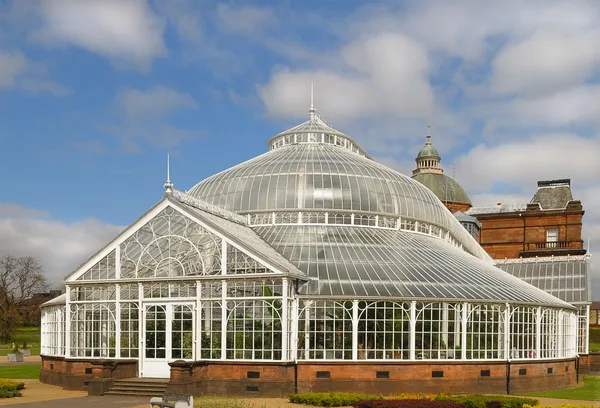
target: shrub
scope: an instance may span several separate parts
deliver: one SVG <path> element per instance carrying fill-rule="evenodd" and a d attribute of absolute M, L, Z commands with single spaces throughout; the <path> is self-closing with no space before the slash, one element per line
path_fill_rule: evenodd
<path fill-rule="evenodd" d="M 586 405 L 570 404 L 562 404 L 564 405 L 548 407 L 550 406 L 538 406 L 524 405 L 523 408 L 596 408 L 593 406 Z"/>
<path fill-rule="evenodd" d="M 438 401 L 426 399 L 398 399 L 396 400 L 378 400 L 362 401 L 352 405 L 356 408 L 464 408 L 464 405 L 456 402 L 448 401 Z"/>
<path fill-rule="evenodd" d="M 467 395 L 461 396 L 437 395 L 434 400 L 441 401 L 452 401 L 461 403 L 467 408 L 522 408 L 526 405 L 535 406 L 538 402 L 537 400 L 530 398 L 503 396 L 481 395 Z"/>
<path fill-rule="evenodd" d="M 0 380 L 0 398 L 6 398 L 17 397 L 21 396 L 20 390 L 24 389 L 24 382 L 16 382 L 8 380 Z"/>
<path fill-rule="evenodd" d="M 292 394 L 288 397 L 290 402 L 325 407 L 349 406 L 361 401 L 368 400 L 383 400 L 383 396 L 378 396 L 359 393 L 331 392 L 326 392 L 320 393 L 316 392 L 314 393 Z"/>

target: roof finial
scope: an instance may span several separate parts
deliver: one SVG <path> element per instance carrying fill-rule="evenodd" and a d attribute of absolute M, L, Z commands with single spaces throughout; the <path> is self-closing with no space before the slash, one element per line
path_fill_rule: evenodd
<path fill-rule="evenodd" d="M 165 191 L 166 189 L 166 194 L 172 194 L 174 185 L 171 183 L 170 176 L 170 156 L 171 155 L 167 154 L 167 179 L 164 185 Z"/>
<path fill-rule="evenodd" d="M 431 145 L 431 132 L 430 130 L 431 126 L 428 122 L 427 128 L 428 128 L 426 139 L 426 143 L 427 145 Z"/>
<path fill-rule="evenodd" d="M 316 111 L 314 107 L 314 84 L 312 80 L 311 82 L 311 98 L 309 112 L 309 118 L 311 121 L 314 120 Z"/>

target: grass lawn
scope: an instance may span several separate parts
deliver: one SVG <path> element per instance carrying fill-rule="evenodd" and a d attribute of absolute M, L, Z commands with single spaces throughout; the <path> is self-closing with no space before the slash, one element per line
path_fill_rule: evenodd
<path fill-rule="evenodd" d="M 26 365 L 4 366 L 0 366 L 0 379 L 38 379 L 40 375 L 41 364 L 37 364 L 33 365 Z"/>
<path fill-rule="evenodd" d="M 24 327 L 22 328 L 16 329 L 9 344 L 0 344 L 0 356 L 5 356 L 10 353 L 11 353 L 13 348 L 12 345 L 13 341 L 16 345 L 21 346 L 26 340 L 28 347 L 31 351 L 32 355 L 39 355 L 40 351 L 40 328 L 28 328 Z"/>
<path fill-rule="evenodd" d="M 552 398 L 571 399 L 575 400 L 596 401 L 600 400 L 600 376 L 585 376 L 583 379 L 584 384 L 582 386 L 581 384 L 573 388 L 565 390 L 559 390 L 539 393 L 523 394 L 527 396 L 532 396 Z"/>
<path fill-rule="evenodd" d="M 589 344 L 589 348 L 590 352 L 600 352 L 600 327 L 590 327 Z"/>

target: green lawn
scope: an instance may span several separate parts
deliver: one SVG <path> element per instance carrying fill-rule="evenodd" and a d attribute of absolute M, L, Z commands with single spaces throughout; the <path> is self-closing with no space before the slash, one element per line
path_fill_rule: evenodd
<path fill-rule="evenodd" d="M 600 352 L 600 327 L 590 327 L 589 346 L 590 353 L 591 352 Z"/>
<path fill-rule="evenodd" d="M 4 366 L 0 366 L 0 379 L 38 379 L 40 376 L 41 364 L 37 364 L 33 365 L 26 365 Z"/>
<path fill-rule="evenodd" d="M 11 353 L 13 348 L 12 344 L 13 342 L 20 347 L 26 340 L 29 349 L 31 350 L 32 355 L 39 355 L 40 351 L 40 328 L 28 328 L 24 327 L 15 330 L 12 337 L 11 341 L 7 344 L 0 344 L 0 356 L 5 356 L 10 353 Z"/>
<path fill-rule="evenodd" d="M 565 390 L 560 390 L 538 393 L 524 394 L 530 396 L 579 400 L 592 401 L 596 401 L 600 400 L 600 376 L 585 376 L 583 379 L 584 384 L 582 386 L 581 384 L 573 388 Z"/>

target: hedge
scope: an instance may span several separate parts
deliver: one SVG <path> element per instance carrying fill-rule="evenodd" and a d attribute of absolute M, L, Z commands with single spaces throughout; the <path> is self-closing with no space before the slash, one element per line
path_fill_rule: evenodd
<path fill-rule="evenodd" d="M 21 396 L 20 390 L 23 389 L 25 384 L 22 382 L 16 382 L 8 380 L 0 380 L 0 398 L 8 398 L 17 397 Z"/>
<path fill-rule="evenodd" d="M 383 396 L 370 395 L 366 394 L 358 393 L 334 392 L 326 392 L 320 393 L 316 392 L 312 393 L 292 394 L 288 397 L 290 402 L 325 407 L 348 406 L 352 405 L 360 401 L 369 400 L 383 400 Z"/>
<path fill-rule="evenodd" d="M 537 405 L 538 400 L 530 398 L 505 396 L 483 395 L 467 395 L 461 396 L 437 395 L 433 398 L 438 401 L 442 401 L 457 402 L 463 404 L 467 408 L 522 408 L 526 405 L 533 406 Z"/>
<path fill-rule="evenodd" d="M 524 405 L 523 408 L 598 408 L 593 406 L 588 405 L 568 404 L 562 404 L 564 405 L 556 406 L 536 406 Z"/>
<path fill-rule="evenodd" d="M 352 406 L 356 408 L 464 408 L 465 406 L 461 403 L 450 401 L 443 401 L 423 399 L 398 399 L 396 400 L 378 400 L 360 401 Z"/>
<path fill-rule="evenodd" d="M 320 393 L 316 393 L 291 394 L 289 398 L 289 402 L 325 407 L 346 406 L 355 405 L 361 402 L 383 401 L 381 407 L 432 408 L 442 408 L 442 405 L 432 405 L 428 402 L 455 403 L 447 408 L 535 408 L 538 402 L 536 399 L 520 397 L 485 395 L 460 395 L 456 396 L 447 394 L 435 394 L 431 395 L 423 394 L 408 394 L 392 395 L 385 398 L 381 395 L 373 395 L 358 393 L 332 392 L 328 392 Z M 423 405 L 418 405 L 417 401 L 422 401 Z M 578 408 L 576 407 L 564 407 L 567 408 Z M 411 401 L 405 403 L 402 401 Z"/>

